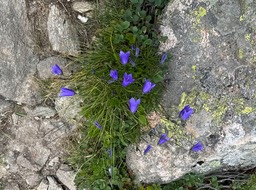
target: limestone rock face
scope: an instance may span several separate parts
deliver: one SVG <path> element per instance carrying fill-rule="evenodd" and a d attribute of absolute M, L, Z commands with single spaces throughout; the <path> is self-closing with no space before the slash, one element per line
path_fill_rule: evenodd
<path fill-rule="evenodd" d="M 256 3 L 250 0 L 241 1 L 237 0 L 206 1 L 190 0 L 173 0 L 167 7 L 162 21 L 161 32 L 169 38 L 161 47 L 160 51 L 166 51 L 174 57 L 167 62 L 169 69 L 165 77 L 167 91 L 163 97 L 163 103 L 169 119 L 163 119 L 157 126 L 153 135 L 145 135 L 141 143 L 131 146 L 128 151 L 127 158 L 128 165 L 137 180 L 147 183 L 157 182 L 166 183 L 182 177 L 185 173 L 196 172 L 206 174 L 217 170 L 236 169 L 242 167 L 256 167 L 256 103 L 256 74 Z M 186 121 L 181 121 L 178 115 L 185 105 L 190 105 L 194 110 L 194 114 Z M 160 146 L 157 144 L 159 137 L 162 133 L 167 133 L 171 140 Z M 190 149 L 200 140 L 205 148 L 201 151 L 195 152 Z M 144 150 L 150 143 L 153 147 L 148 154 L 143 155 Z"/>
<path fill-rule="evenodd" d="M 17 102 L 24 103 L 35 105 L 39 100 L 39 95 L 34 92 L 34 87 L 29 81 L 31 81 L 32 76 L 36 71 L 36 65 L 38 62 L 37 56 L 33 54 L 33 44 L 30 37 L 30 29 L 28 20 L 25 0 L 15 1 L 17 0 L 12 0 L 8 1 L 1 1 L 0 4 L 0 33 L 1 31 L 0 40 L 0 53 L 1 57 L 0 64 L 0 95 L 10 100 L 19 101 Z M 26 92 L 26 98 L 21 97 Z"/>

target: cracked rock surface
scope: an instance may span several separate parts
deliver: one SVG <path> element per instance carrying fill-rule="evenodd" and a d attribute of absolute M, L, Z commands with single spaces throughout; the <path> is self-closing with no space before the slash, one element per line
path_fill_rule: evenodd
<path fill-rule="evenodd" d="M 69 18 L 56 1 L 24 0 L 10 0 L 6 1 L 0 1 L 0 29 L 1 33 L 0 38 L 1 43 L 0 52 L 1 57 L 0 64 L 0 185 L 5 190 L 26 190 L 30 189 L 39 190 L 75 190 L 76 188 L 74 181 L 75 174 L 70 167 L 66 164 L 64 159 L 67 153 L 64 141 L 76 126 L 76 122 L 69 123 L 71 119 L 79 118 L 78 113 L 80 109 L 79 104 L 74 104 L 70 107 L 72 100 L 61 100 L 56 93 L 56 99 L 46 100 L 42 95 L 42 90 L 40 87 L 39 79 L 47 80 L 54 77 L 51 72 L 51 66 L 57 64 L 62 67 L 64 73 L 63 77 L 69 77 L 73 70 L 68 65 L 69 60 L 65 59 L 63 55 L 76 55 L 79 51 L 79 45 L 74 27 L 69 20 Z M 65 118 L 68 114 L 64 107 L 60 108 L 56 102 L 61 102 L 67 106 L 72 118 Z"/>
<path fill-rule="evenodd" d="M 229 169 L 250 168 L 256 167 L 256 124 L 255 120 L 256 114 L 256 96 L 255 92 L 256 80 L 256 5 L 254 0 L 213 0 L 209 1 L 203 0 L 174 0 L 169 3 L 163 16 L 161 29 L 162 33 L 168 37 L 167 41 L 161 46 L 160 50 L 169 53 L 173 56 L 168 63 L 169 70 L 166 74 L 165 79 L 167 89 L 162 101 L 170 120 L 158 124 L 154 135 L 145 135 L 143 140 L 137 145 L 130 146 L 127 157 L 127 163 L 138 181 L 149 183 L 166 183 L 177 179 L 190 172 L 197 172 L 205 174 L 216 171 L 221 171 Z M 179 113 L 184 106 L 188 104 L 196 111 L 185 123 L 179 117 Z M 157 145 L 159 136 L 164 132 L 172 139 L 161 147 Z M 204 150 L 194 153 L 190 148 L 199 141 L 203 142 Z M 148 143 L 154 147 L 146 156 L 142 154 Z"/>

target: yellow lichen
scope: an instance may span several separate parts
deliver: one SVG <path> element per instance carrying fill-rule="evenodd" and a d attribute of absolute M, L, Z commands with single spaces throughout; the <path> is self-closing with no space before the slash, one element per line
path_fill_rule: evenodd
<path fill-rule="evenodd" d="M 210 109 L 207 104 L 203 104 L 203 107 L 205 111 L 209 112 Z"/>
<path fill-rule="evenodd" d="M 251 34 L 246 34 L 245 37 L 246 40 L 250 41 L 251 37 Z"/>
<path fill-rule="evenodd" d="M 170 121 L 165 118 L 161 118 L 161 122 L 165 127 L 167 129 L 167 133 L 169 138 L 172 138 L 176 140 L 176 142 L 178 142 L 183 139 L 187 139 L 187 140 L 191 137 L 187 135 L 186 134 L 184 130 L 185 129 L 181 127 L 180 123 L 177 123 L 177 124 Z"/>
<path fill-rule="evenodd" d="M 204 101 L 206 101 L 210 99 L 210 95 L 208 93 L 204 92 L 200 92 L 199 97 Z"/>
<path fill-rule="evenodd" d="M 181 96 L 179 107 L 180 110 L 183 109 L 187 95 L 184 91 Z"/>
<path fill-rule="evenodd" d="M 244 55 L 244 54 L 243 50 L 239 48 L 238 53 L 238 55 L 239 59 L 243 59 Z"/>
<path fill-rule="evenodd" d="M 241 15 L 239 20 L 242 21 L 245 19 L 244 15 Z"/>
<path fill-rule="evenodd" d="M 254 55 L 253 58 L 253 62 L 256 63 L 256 55 Z"/>
<path fill-rule="evenodd" d="M 210 162 L 210 166 L 213 168 L 220 167 L 221 163 L 219 160 L 215 160 Z"/>
<path fill-rule="evenodd" d="M 213 117 L 216 121 L 220 121 L 225 113 L 226 113 L 227 109 L 227 106 L 224 104 L 219 102 L 218 105 L 219 105 L 213 112 Z"/>
<path fill-rule="evenodd" d="M 253 110 L 253 108 L 251 107 L 246 107 L 240 112 L 243 114 L 248 114 L 252 112 Z"/>
<path fill-rule="evenodd" d="M 193 90 L 188 94 L 187 94 L 184 92 L 182 93 L 179 106 L 178 105 L 179 109 L 179 110 L 183 109 L 185 105 L 189 105 L 193 106 L 196 98 L 198 94 L 195 90 Z"/>
<path fill-rule="evenodd" d="M 237 114 L 241 114 L 241 112 L 244 108 L 244 99 L 240 98 L 234 98 L 233 100 L 234 106 L 235 104 L 234 109 Z"/>
<path fill-rule="evenodd" d="M 202 7 L 201 8 L 200 6 L 198 11 L 195 11 L 195 13 L 196 17 L 200 17 L 201 18 L 205 16 L 206 14 L 206 9 Z"/>
<path fill-rule="evenodd" d="M 191 67 L 194 72 L 196 71 L 196 65 L 194 65 Z"/>

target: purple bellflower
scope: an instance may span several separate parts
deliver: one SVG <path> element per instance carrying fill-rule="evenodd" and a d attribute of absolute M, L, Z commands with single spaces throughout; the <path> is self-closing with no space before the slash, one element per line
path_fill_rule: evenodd
<path fill-rule="evenodd" d="M 155 84 L 149 81 L 151 80 L 147 79 L 144 84 L 143 91 L 144 94 L 150 92 L 153 87 L 154 89 L 155 85 Z"/>
<path fill-rule="evenodd" d="M 64 74 L 63 73 L 60 67 L 56 64 L 52 66 L 52 74 L 60 75 Z"/>
<path fill-rule="evenodd" d="M 111 76 L 114 81 L 118 80 L 118 74 L 117 70 L 111 70 L 110 73 L 110 78 Z"/>
<path fill-rule="evenodd" d="M 164 53 L 161 58 L 160 63 L 161 64 L 163 64 L 165 61 L 167 57 L 167 55 L 168 54 Z"/>
<path fill-rule="evenodd" d="M 192 149 L 195 153 L 196 152 L 203 150 L 204 148 L 203 144 L 199 141 L 199 142 L 192 147 Z"/>
<path fill-rule="evenodd" d="M 131 83 L 135 81 L 136 80 L 132 78 L 132 74 L 129 74 L 125 73 L 123 79 L 122 86 L 127 86 L 131 84 Z"/>
<path fill-rule="evenodd" d="M 162 134 L 158 142 L 159 145 L 163 144 L 168 141 L 171 139 L 169 138 L 168 137 L 166 134 Z"/>
<path fill-rule="evenodd" d="M 135 57 L 137 58 L 139 56 L 140 50 L 141 49 L 137 48 L 135 50 Z"/>
<path fill-rule="evenodd" d="M 95 120 L 94 124 L 98 129 L 102 129 L 102 126 L 96 121 Z"/>
<path fill-rule="evenodd" d="M 62 87 L 61 90 L 60 94 L 58 95 L 61 97 L 70 96 L 74 96 L 75 94 L 75 92 L 71 89 L 66 88 Z"/>
<path fill-rule="evenodd" d="M 134 43 L 131 47 L 132 50 L 135 50 L 135 46 Z"/>
<path fill-rule="evenodd" d="M 144 151 L 144 155 L 145 155 L 149 152 L 152 147 L 151 145 L 148 145 Z"/>
<path fill-rule="evenodd" d="M 134 100 L 136 99 L 132 98 L 129 100 L 129 104 L 130 110 L 133 114 L 134 113 L 136 112 L 140 103 L 140 99 Z"/>
<path fill-rule="evenodd" d="M 192 113 L 193 115 L 194 111 L 189 105 L 187 105 L 181 110 L 180 114 L 181 118 L 185 121 L 191 116 Z"/>
<path fill-rule="evenodd" d="M 119 56 L 120 56 L 120 60 L 123 65 L 124 63 L 124 65 L 128 63 L 130 54 L 130 51 L 124 52 L 121 50 Z"/>

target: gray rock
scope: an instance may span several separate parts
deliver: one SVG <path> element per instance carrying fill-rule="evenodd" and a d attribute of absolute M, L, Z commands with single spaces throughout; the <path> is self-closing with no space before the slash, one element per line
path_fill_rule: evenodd
<path fill-rule="evenodd" d="M 34 165 L 27 159 L 22 155 L 18 156 L 16 161 L 18 166 L 23 167 L 21 168 L 25 168 L 32 171 L 39 171 L 40 169 L 39 167 Z"/>
<path fill-rule="evenodd" d="M 66 75 L 70 74 L 70 70 L 69 72 L 66 67 L 67 63 L 67 59 L 59 57 L 49 57 L 39 62 L 39 64 L 37 66 L 38 74 L 41 79 L 45 79 L 54 78 L 57 76 L 53 74 L 52 73 L 52 69 L 51 67 L 56 64 L 59 65 L 62 70 L 64 75 Z"/>
<path fill-rule="evenodd" d="M 12 117 L 14 121 L 10 130 L 11 137 L 6 148 L 9 151 L 5 153 L 5 158 L 6 170 L 12 175 L 22 176 L 22 181 L 18 183 L 20 183 L 22 187 L 34 188 L 38 186 L 43 177 L 47 175 L 55 175 L 56 172 L 60 164 L 58 157 L 61 157 L 65 152 L 63 145 L 63 138 L 70 134 L 70 129 L 62 122 L 58 120 L 54 119 L 42 119 L 37 121 L 29 114 L 33 113 L 33 109 L 30 113 L 27 108 L 28 116 L 18 116 L 14 113 Z M 53 160 L 52 158 L 58 158 Z M 55 186 L 53 185 L 52 190 Z"/>
<path fill-rule="evenodd" d="M 36 190 L 48 190 L 48 186 L 46 182 L 45 182 L 43 179 L 39 185 Z"/>
<path fill-rule="evenodd" d="M 0 23 L 1 27 L 0 29 L 1 33 L 0 40 L 1 44 L 0 51 L 1 58 L 0 63 L 0 95 L 4 96 L 7 99 L 17 101 L 21 103 L 27 103 L 33 105 L 38 102 L 38 97 L 34 94 L 37 89 L 32 88 L 35 87 L 28 84 L 29 79 L 27 78 L 32 75 L 36 72 L 36 65 L 38 62 L 38 58 L 33 53 L 33 48 L 34 46 L 29 35 L 30 35 L 30 30 L 29 23 L 26 12 L 26 5 L 25 0 L 15 1 L 17 0 L 12 0 L 8 1 L 0 1 Z M 22 99 L 25 97 L 19 97 L 24 95 L 25 93 L 28 99 Z"/>
<path fill-rule="evenodd" d="M 94 8 L 92 3 L 90 2 L 85 2 L 87 1 L 83 2 L 81 1 L 77 1 L 72 3 L 72 8 L 76 11 L 80 13 L 84 13 L 90 11 L 92 11 Z"/>
<path fill-rule="evenodd" d="M 48 164 L 49 167 L 54 167 L 59 165 L 60 163 L 60 158 L 58 157 L 54 157 L 56 158 L 51 159 L 49 163 Z"/>
<path fill-rule="evenodd" d="M 6 175 L 7 173 L 7 171 L 5 167 L 1 165 L 0 166 L 0 179 Z"/>
<path fill-rule="evenodd" d="M 50 119 L 48 118 L 54 117 L 55 113 L 56 115 L 56 110 L 53 109 L 49 107 L 40 106 L 36 107 L 31 113 L 31 116 L 34 117 L 38 117 L 45 118 Z"/>
<path fill-rule="evenodd" d="M 137 180 L 147 183 L 166 183 L 177 179 L 190 172 L 196 172 L 205 174 L 219 170 L 236 169 L 256 166 L 256 124 L 255 120 L 256 114 L 255 96 L 256 88 L 255 64 L 256 42 L 255 38 L 256 18 L 256 4 L 250 0 L 240 1 L 206 1 L 175 0 L 170 2 L 163 17 L 161 30 L 168 38 L 167 42 L 161 46 L 161 51 L 168 51 L 174 57 L 167 62 L 169 69 L 166 73 L 166 86 L 167 90 L 164 94 L 162 102 L 170 120 L 165 119 L 158 125 L 155 136 L 143 136 L 153 147 L 148 154 L 142 155 L 147 145 L 144 140 L 138 144 L 130 147 L 127 154 L 127 163 Z M 185 122 L 180 120 L 179 113 L 185 105 L 190 105 L 196 112 Z M 157 145 L 160 136 L 164 131 L 172 139 L 161 146 Z M 204 147 L 203 151 L 195 152 L 190 149 L 199 141 L 203 142 Z"/>
<path fill-rule="evenodd" d="M 79 46 L 78 37 L 76 32 L 70 21 L 68 19 L 64 12 L 63 12 L 55 5 L 51 5 L 47 23 L 47 27 L 49 39 L 50 42 L 53 50 L 61 53 L 75 56 L 78 55 L 79 51 Z"/>
<path fill-rule="evenodd" d="M 76 190 L 76 187 L 74 182 L 75 176 L 74 170 L 73 172 L 67 165 L 61 165 L 60 169 L 56 172 L 56 175 L 61 182 L 67 187 L 70 189 L 68 190 Z"/>
<path fill-rule="evenodd" d="M 41 92 L 40 94 L 41 88 L 40 90 L 39 84 L 38 84 L 33 76 L 31 76 L 24 79 L 22 86 L 17 87 L 17 96 L 14 100 L 21 104 L 22 103 L 29 105 L 36 105 L 41 103 Z"/>
<path fill-rule="evenodd" d="M 18 185 L 19 184 L 14 183 L 11 183 L 7 184 L 4 188 L 4 190 L 20 190 L 20 189 Z"/>
<path fill-rule="evenodd" d="M 56 98 L 55 103 L 55 109 L 57 110 L 58 114 L 61 118 L 63 118 L 68 121 L 68 122 L 72 124 L 76 124 L 82 118 L 80 114 L 78 113 L 82 110 L 81 109 L 80 105 L 82 102 L 81 98 L 77 95 L 76 95 L 72 97 L 60 97 Z"/>
<path fill-rule="evenodd" d="M 49 185 L 48 190 L 62 190 L 64 189 L 59 186 L 58 185 L 56 181 L 53 177 L 47 176 L 47 180 L 49 181 Z"/>
<path fill-rule="evenodd" d="M 6 113 L 6 112 L 10 112 L 12 110 L 13 106 L 10 102 L 0 99 L 0 115 Z"/>
<path fill-rule="evenodd" d="M 31 187 L 29 188 L 33 188 L 37 186 L 38 186 L 38 185 L 43 178 L 40 174 L 33 172 L 25 172 L 27 173 L 23 173 L 23 177 L 26 181 L 26 183 Z"/>

